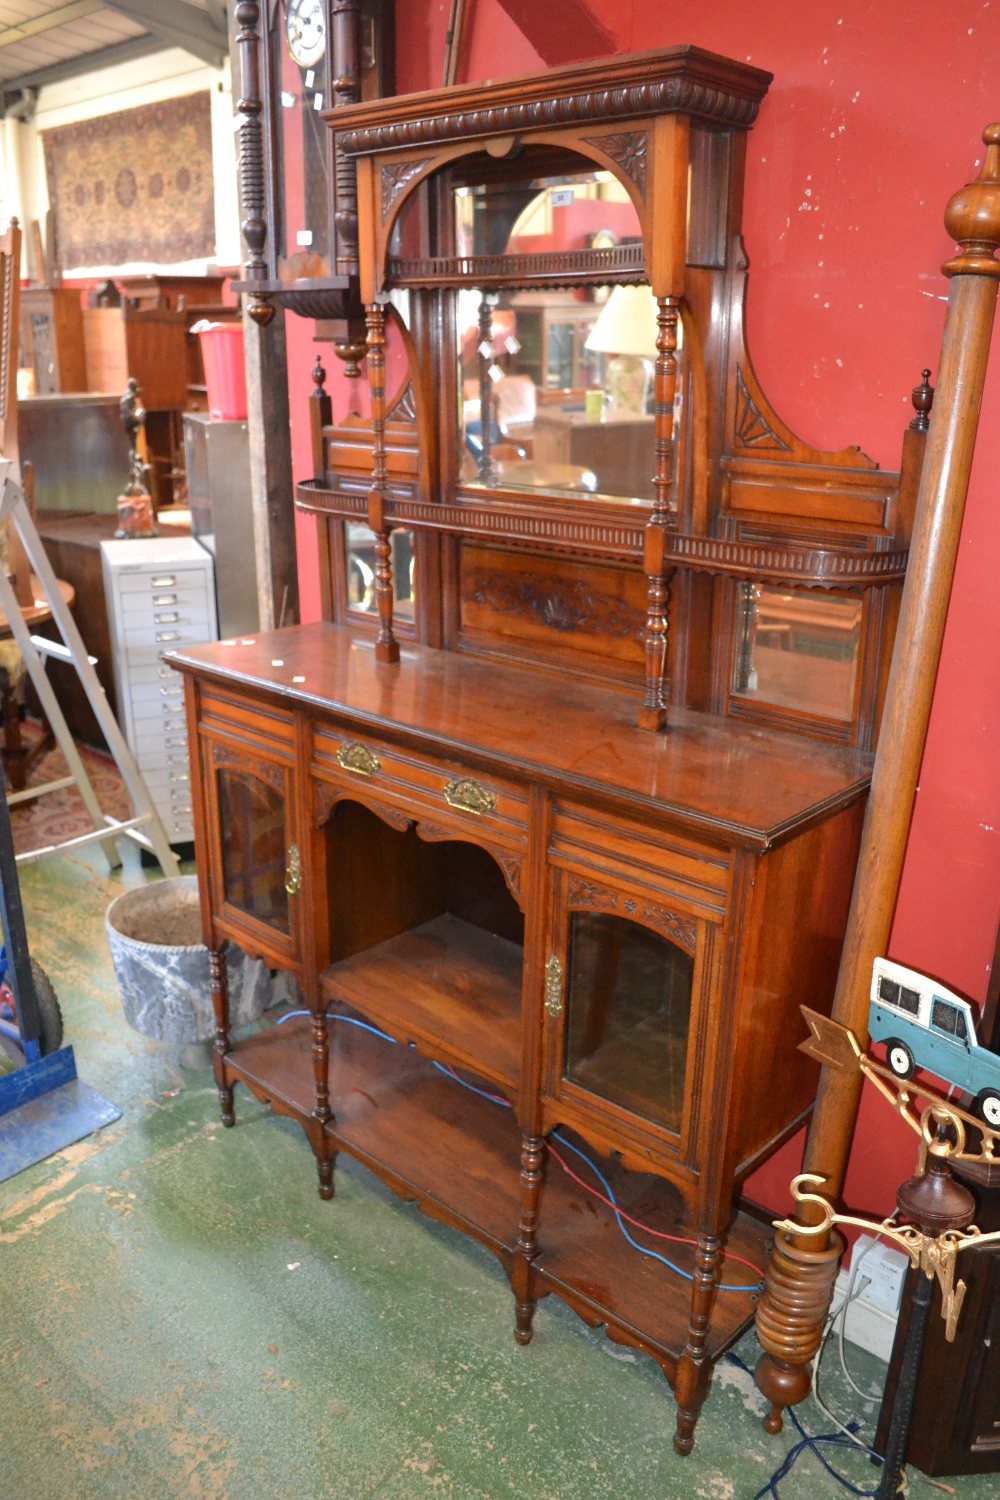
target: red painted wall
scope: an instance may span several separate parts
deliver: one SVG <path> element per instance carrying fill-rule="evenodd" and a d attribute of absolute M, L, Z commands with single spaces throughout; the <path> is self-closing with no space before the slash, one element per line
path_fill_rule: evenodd
<path fill-rule="evenodd" d="M 1000 56 L 1000 3 L 958 0 L 944 11 L 935 0 L 843 0 L 835 6 L 776 0 L 750 7 L 742 0 L 676 0 L 667 8 L 636 0 L 587 0 L 588 10 L 613 39 L 616 53 L 690 42 L 768 68 L 776 77 L 749 142 L 744 231 L 752 265 L 748 324 L 755 365 L 776 410 L 805 440 L 831 449 L 855 442 L 886 466 L 896 468 L 912 388 L 923 365 L 937 366 L 947 286 L 938 269 L 952 248 L 941 222 L 945 202 L 979 165 L 982 127 L 1000 114 L 996 59 Z M 984 996 L 1000 906 L 1000 542 L 1000 332 L 994 339 L 979 439 L 940 671 L 891 945 L 892 957 L 928 972 L 976 1001 Z M 496 0 L 473 5 L 460 79 L 497 77 L 574 59 L 578 29 L 567 23 L 560 38 L 549 23 L 561 0 L 545 6 L 546 29 L 526 39 Z M 853 1206 L 886 1211 L 899 1180 L 914 1169 L 913 1141 L 882 1104 L 867 1099 L 846 1190 Z M 401 91 L 439 83 L 447 7 L 397 0 Z M 309 472 L 306 407 L 311 325 L 289 318 L 293 437 L 297 475 Z M 750 1186 L 765 1201 L 779 1207 L 802 1152 L 799 1140 L 768 1164 Z M 299 519 L 303 593 L 312 615 L 318 607 L 312 523 Z M 522 5 L 517 13 L 529 30 L 531 9 Z"/>

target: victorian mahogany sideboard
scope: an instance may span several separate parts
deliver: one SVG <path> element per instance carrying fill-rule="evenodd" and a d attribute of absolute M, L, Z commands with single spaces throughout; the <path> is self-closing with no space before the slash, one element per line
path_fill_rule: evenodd
<path fill-rule="evenodd" d="M 336 108 L 338 226 L 353 226 L 367 343 L 342 333 L 338 353 L 368 367 L 367 405 L 335 424 L 318 363 L 312 408 L 315 473 L 296 498 L 318 521 L 325 621 L 174 653 L 185 679 L 203 918 L 217 1014 L 216 1075 L 227 1125 L 237 1081 L 304 1127 L 328 1198 L 338 1150 L 357 1156 L 403 1196 L 493 1248 L 511 1276 L 517 1339 L 529 1342 L 536 1300 L 549 1292 L 660 1362 L 677 1395 L 677 1449 L 688 1452 L 711 1365 L 750 1322 L 769 1230 L 737 1203 L 741 1183 L 808 1115 L 817 1071 L 800 1053 L 800 1003 L 830 1008 L 898 607 L 930 390 L 921 385 L 900 473 L 885 473 L 855 448 L 831 453 L 803 444 L 768 406 L 742 336 L 746 262 L 739 233 L 745 141 L 770 75 L 689 47 L 656 53 Z M 241 1039 L 230 1036 L 221 948 L 231 940 L 299 978 L 310 1014 Z M 531 338 L 541 307 L 566 308 L 568 295 L 593 321 L 572 370 L 588 387 L 551 385 Z M 687 1239 L 663 1265 L 632 1246 L 581 1178 L 651 1228 Z M 598 424 L 611 401 L 612 417 L 580 459 L 545 460 L 546 433 Z M 638 484 L 635 443 L 648 441 L 647 483 Z"/>

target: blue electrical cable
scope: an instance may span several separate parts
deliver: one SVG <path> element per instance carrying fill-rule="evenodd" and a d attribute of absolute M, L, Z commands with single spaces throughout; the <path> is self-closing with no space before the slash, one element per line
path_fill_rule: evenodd
<path fill-rule="evenodd" d="M 359 1019 L 337 1013 L 327 1013 L 326 1020 L 341 1021 L 358 1027 L 395 1045 L 396 1039 L 375 1027 Z M 284 1015 L 278 1018 L 275 1024 L 279 1025 L 293 1017 L 300 1016 L 313 1015 L 312 1011 L 301 1009 L 288 1012 Z"/>
<path fill-rule="evenodd" d="M 609 1200 L 619 1228 L 626 1240 L 638 1253 L 659 1262 L 684 1279 L 693 1281 L 694 1276 L 658 1252 L 643 1246 L 633 1238 L 620 1214 L 612 1188 L 595 1163 L 579 1148 L 555 1129 L 552 1134 L 564 1146 L 575 1153 L 590 1169 L 602 1185 Z M 453 1081 L 477 1095 L 503 1107 L 513 1108 L 510 1102 L 491 1094 L 462 1078 L 451 1069 L 434 1060 L 433 1066 Z M 356 1026 L 394 1044 L 396 1039 L 375 1027 L 356 1018 L 336 1013 L 328 1014 L 327 1019 L 346 1022 Z M 739 1284 L 719 1284 L 718 1291 L 754 1292 L 755 1287 Z M 276 1025 L 296 1016 L 312 1015 L 309 1010 L 294 1010 L 279 1018 Z"/>
<path fill-rule="evenodd" d="M 855 1485 L 833 1467 L 820 1450 L 819 1444 L 840 1447 L 848 1451 L 864 1453 L 882 1463 L 882 1456 L 867 1446 L 850 1440 L 839 1433 L 812 1435 L 807 1433 L 793 1406 L 788 1406 L 787 1411 L 800 1435 L 800 1439 L 786 1454 L 782 1463 L 769 1480 L 754 1496 L 752 1500 L 762 1500 L 768 1493 L 776 1500 L 780 1500 L 776 1487 L 778 1481 L 787 1477 L 798 1458 L 808 1449 L 812 1449 L 818 1459 L 835 1480 L 850 1492 L 860 1497 L 875 1497 L 879 1491 L 863 1489 Z M 752 1374 L 749 1368 L 739 1356 L 730 1351 L 728 1355 L 729 1360 L 747 1374 Z M 849 1430 L 855 1430 L 862 1424 L 856 1423 Z"/>
<path fill-rule="evenodd" d="M 693 1273 L 683 1269 L 658 1252 L 643 1246 L 633 1238 L 619 1211 L 614 1193 L 610 1185 L 595 1163 L 579 1148 L 558 1131 L 554 1130 L 553 1135 L 563 1145 L 572 1151 L 590 1168 L 601 1184 L 610 1203 L 620 1230 L 628 1243 L 639 1253 L 660 1262 L 684 1279 L 694 1281 Z M 723 1291 L 754 1292 L 758 1287 L 745 1284 L 720 1284 L 717 1289 Z"/>

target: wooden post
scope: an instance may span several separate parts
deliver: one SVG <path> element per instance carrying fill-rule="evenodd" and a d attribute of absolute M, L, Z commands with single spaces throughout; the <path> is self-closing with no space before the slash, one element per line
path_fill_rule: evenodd
<path fill-rule="evenodd" d="M 967 493 L 1000 277 L 1000 122 L 985 129 L 986 154 L 978 178 L 951 198 L 944 220 L 960 251 L 941 268 L 951 281 L 938 381 L 916 511 L 913 541 L 848 926 L 833 1006 L 833 1016 L 865 1045 L 872 961 L 887 948 L 915 797 Z M 823 1244 L 781 1233 L 757 1317 L 758 1334 L 765 1351 L 757 1367 L 757 1385 L 772 1404 L 764 1425 L 771 1431 L 780 1431 L 782 1407 L 802 1399 L 810 1387 L 809 1361 L 817 1346 L 836 1274 L 836 1255 L 829 1257 L 819 1286 L 813 1271 Z M 849 1075 L 824 1065 L 802 1170 L 822 1176 L 825 1197 L 836 1199 L 842 1191 L 863 1078 L 859 1071 Z"/>
<path fill-rule="evenodd" d="M 327 373 L 317 352 L 316 362 L 310 375 L 315 385 L 309 399 L 311 449 L 314 477 L 318 483 L 325 483 L 325 464 L 324 428 L 332 423 L 332 403 L 330 395 L 325 389 Z"/>

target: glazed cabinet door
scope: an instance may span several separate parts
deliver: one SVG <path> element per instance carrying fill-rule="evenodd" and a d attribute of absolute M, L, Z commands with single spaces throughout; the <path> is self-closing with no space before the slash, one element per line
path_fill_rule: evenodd
<path fill-rule="evenodd" d="M 566 869 L 556 872 L 551 895 L 549 942 L 545 967 L 543 1067 L 547 1124 L 564 1122 L 593 1137 L 630 1144 L 636 1154 L 662 1165 L 694 1166 L 699 1073 L 703 1065 L 714 927 L 672 903 L 669 896 L 627 882 Z"/>
<path fill-rule="evenodd" d="M 208 865 L 213 921 L 218 932 L 279 967 L 295 966 L 301 954 L 299 899 L 303 879 L 301 842 L 295 824 L 296 778 L 290 750 L 287 759 L 278 752 L 213 734 L 201 735 L 202 781 L 210 851 Z"/>

